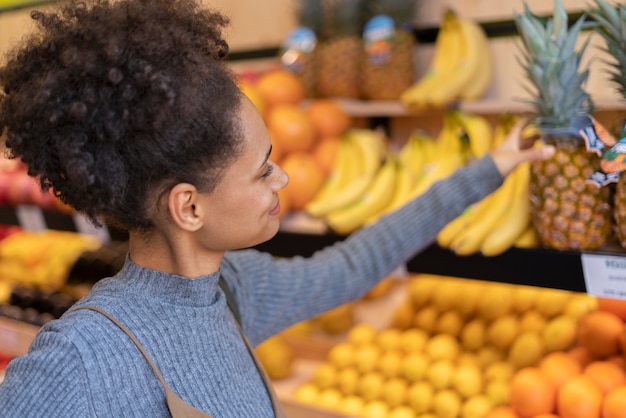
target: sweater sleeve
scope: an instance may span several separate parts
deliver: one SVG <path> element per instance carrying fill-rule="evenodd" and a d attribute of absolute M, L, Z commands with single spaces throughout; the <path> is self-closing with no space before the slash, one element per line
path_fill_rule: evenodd
<path fill-rule="evenodd" d="M 432 243 L 440 229 L 457 216 L 469 205 L 481 199 L 495 190 L 502 184 L 503 180 L 490 156 L 486 156 L 470 165 L 460 169 L 450 177 L 436 183 L 425 193 L 396 211 L 382 218 L 375 224 L 357 231 L 344 240 L 317 252 L 311 257 L 276 258 L 253 250 L 245 250 L 228 253 L 223 264 L 222 274 L 233 289 L 240 308 L 244 328 L 252 343 L 257 344 L 277 332 L 291 325 L 358 298 L 394 269 Z"/>
<path fill-rule="evenodd" d="M 24 418 L 35 417 L 40 417 L 44 414 L 51 417 L 87 417 L 91 415 L 88 411 L 88 404 L 85 380 L 86 374 L 77 350 L 58 332 L 41 330 L 36 337 L 27 354 L 12 360 L 7 368 L 5 378 L 0 387 L 0 417 L 20 417 Z"/>

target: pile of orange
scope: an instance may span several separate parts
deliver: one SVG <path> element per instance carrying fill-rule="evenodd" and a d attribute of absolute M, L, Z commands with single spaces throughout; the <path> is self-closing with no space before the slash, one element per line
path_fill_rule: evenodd
<path fill-rule="evenodd" d="M 292 210 L 301 210 L 319 191 L 330 174 L 336 157 L 341 136 L 352 124 L 352 119 L 336 102 L 329 99 L 317 99 L 307 100 L 303 83 L 296 75 L 282 68 L 266 70 L 253 81 L 241 81 L 242 90 L 255 105 L 265 120 L 272 143 L 271 159 L 285 170 L 290 178 L 289 184 L 280 194 L 281 200 L 282 216 Z"/>
<path fill-rule="evenodd" d="M 499 407 L 491 411 L 486 418 L 626 418 L 626 301 L 610 299 L 598 298 L 598 308 L 582 317 L 578 326 L 577 345 L 570 350 L 553 352 L 544 357 L 537 366 L 527 367 L 518 370 L 512 378 L 508 405 Z"/>

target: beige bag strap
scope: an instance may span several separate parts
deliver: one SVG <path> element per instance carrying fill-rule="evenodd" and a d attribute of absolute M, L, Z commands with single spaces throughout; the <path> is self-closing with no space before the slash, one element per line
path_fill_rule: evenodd
<path fill-rule="evenodd" d="M 173 418 L 211 418 L 211 416 L 200 410 L 190 405 L 176 395 L 174 391 L 169 388 L 163 377 L 149 355 L 141 344 L 133 334 L 120 322 L 114 317 L 102 309 L 91 305 L 86 305 L 78 307 L 72 310 L 85 309 L 89 309 L 98 312 L 106 317 L 121 329 L 133 342 L 147 361 L 164 388 L 166 397 L 166 401 L 169 411 Z"/>

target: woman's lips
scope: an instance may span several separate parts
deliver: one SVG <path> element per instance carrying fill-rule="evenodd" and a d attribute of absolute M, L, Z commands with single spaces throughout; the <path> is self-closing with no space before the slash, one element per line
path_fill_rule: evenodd
<path fill-rule="evenodd" d="M 275 207 L 271 210 L 270 215 L 278 215 L 280 212 L 280 202 L 278 202 Z"/>

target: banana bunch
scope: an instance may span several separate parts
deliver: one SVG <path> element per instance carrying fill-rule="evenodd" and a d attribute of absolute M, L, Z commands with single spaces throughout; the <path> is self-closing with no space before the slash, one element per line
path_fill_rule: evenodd
<path fill-rule="evenodd" d="M 441 247 L 450 249 L 460 256 L 464 256 L 479 253 L 485 256 L 493 256 L 498 255 L 515 245 L 526 246 L 533 246 L 536 241 L 536 236 L 530 222 L 530 203 L 529 199 L 530 163 L 523 163 L 514 170 L 505 180 L 502 186 L 485 198 L 469 207 L 459 216 L 444 227 L 437 236 L 437 242 Z M 505 116 L 500 120 L 493 133 L 493 146 L 500 144 L 510 130 L 515 121 L 509 116 Z"/>
<path fill-rule="evenodd" d="M 449 9 L 444 15 L 440 30 L 435 41 L 434 54 L 430 67 L 427 73 L 401 94 L 400 99 L 407 107 L 420 109 L 427 108 L 441 108 L 459 100 L 471 100 L 481 98 L 490 86 L 493 71 L 492 60 L 487 37 L 483 29 L 478 23 L 468 19 L 461 18 Z"/>

